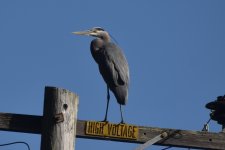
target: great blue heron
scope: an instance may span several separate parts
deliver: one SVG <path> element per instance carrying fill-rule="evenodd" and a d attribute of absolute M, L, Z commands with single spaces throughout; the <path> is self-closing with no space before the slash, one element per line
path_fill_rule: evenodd
<path fill-rule="evenodd" d="M 86 35 L 96 37 L 96 39 L 92 40 L 90 47 L 92 56 L 98 65 L 99 66 L 99 70 L 103 78 L 107 85 L 107 103 L 105 116 L 104 121 L 107 121 L 107 118 L 109 102 L 110 98 L 109 89 L 113 92 L 116 98 L 118 103 L 120 104 L 121 122 L 122 123 L 124 123 L 122 110 L 121 105 L 125 105 L 127 103 L 128 97 L 129 75 L 129 69 L 127 61 L 121 49 L 115 44 L 111 42 L 111 39 L 109 33 L 102 28 L 100 27 L 95 27 L 93 28 L 85 31 L 73 32 L 75 34 L 82 35 Z"/>

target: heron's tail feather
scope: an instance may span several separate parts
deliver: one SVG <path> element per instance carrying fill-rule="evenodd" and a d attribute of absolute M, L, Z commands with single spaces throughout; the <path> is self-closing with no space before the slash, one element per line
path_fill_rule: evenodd
<path fill-rule="evenodd" d="M 118 103 L 122 105 L 126 105 L 126 104 L 128 100 L 128 89 L 126 85 L 122 85 L 124 86 L 117 86 L 112 88 L 111 90 L 114 94 L 116 98 Z"/>

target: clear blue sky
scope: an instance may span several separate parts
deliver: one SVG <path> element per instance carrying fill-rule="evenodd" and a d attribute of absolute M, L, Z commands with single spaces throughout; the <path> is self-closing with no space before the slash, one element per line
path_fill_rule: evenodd
<path fill-rule="evenodd" d="M 150 0 L 137 1 L 121 0 L 106 1 L 102 0 L 70 0 L 66 1 L 54 0 L 41 0 L 37 1 L 23 0 L 13 0 L 9 1 L 1 0 L 0 5 L 0 84 L 0 95 L 1 99 L 0 112 L 4 112 L 25 114 L 42 115 L 44 87 L 48 85 L 68 89 L 78 94 L 80 99 L 78 118 L 84 120 L 102 120 L 105 112 L 106 98 L 106 86 L 99 73 L 98 68 L 90 54 L 89 45 L 92 38 L 72 35 L 71 32 L 90 28 L 96 26 L 100 26 L 106 29 L 114 36 L 125 53 L 129 63 L 131 80 L 128 103 L 125 109 L 125 122 L 133 124 L 156 127 L 196 130 L 200 130 L 209 117 L 209 112 L 205 107 L 206 103 L 213 100 L 218 96 L 225 94 L 225 7 L 225 0 L 172 0 L 168 1 Z M 133 150 L 138 144 L 131 144 L 103 141 L 76 139 L 76 150 L 95 149 L 105 149 L 109 150 L 122 149 Z M 16 141 L 25 141 L 29 143 L 32 150 L 39 150 L 40 140 L 40 135 L 5 132 L 0 131 L 0 143 Z M 116 123 L 120 121 L 119 107 L 113 95 L 109 110 L 109 120 Z M 7 147 L 1 147 L 0 150 L 9 150 L 13 149 L 26 150 L 24 146 L 18 145 Z M 214 122 L 210 122 L 210 131 L 219 132 L 221 127 Z M 153 146 L 152 149 L 159 150 L 163 147 Z"/>

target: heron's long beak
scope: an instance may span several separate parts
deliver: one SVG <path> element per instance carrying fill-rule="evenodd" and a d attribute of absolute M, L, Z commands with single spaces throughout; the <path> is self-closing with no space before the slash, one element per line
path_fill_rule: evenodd
<path fill-rule="evenodd" d="M 87 36 L 92 35 L 93 32 L 89 30 L 84 31 L 72 32 L 73 34 L 82 35 L 89 35 Z"/>

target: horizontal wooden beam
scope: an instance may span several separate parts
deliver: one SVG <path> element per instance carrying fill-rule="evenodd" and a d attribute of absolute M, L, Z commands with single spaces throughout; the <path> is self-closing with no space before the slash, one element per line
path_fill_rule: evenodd
<path fill-rule="evenodd" d="M 0 130 L 10 131 L 19 132 L 27 133 L 40 134 L 41 132 L 42 116 L 26 115 L 20 114 L 4 113 L 0 113 Z"/>
<path fill-rule="evenodd" d="M 207 132 L 193 131 L 174 129 L 160 128 L 150 127 L 138 126 L 139 134 L 137 140 L 116 138 L 101 136 L 93 136 L 85 134 L 85 125 L 86 121 L 82 120 L 77 120 L 77 127 L 76 136 L 79 138 L 97 139 L 102 140 L 107 140 L 124 142 L 133 143 L 144 143 L 158 135 L 166 131 L 169 135 L 167 139 L 157 142 L 156 145 L 166 146 L 181 147 L 186 147 L 198 149 L 217 150 L 224 150 L 225 144 L 225 133 L 217 133 Z M 29 133 L 40 134 L 42 126 L 42 116 L 26 115 L 18 114 L 4 113 L 0 113 L 0 130 L 9 131 Z"/>

